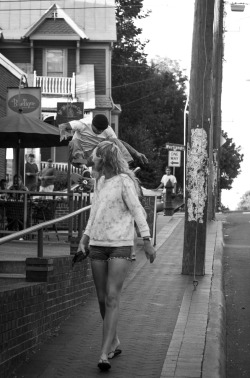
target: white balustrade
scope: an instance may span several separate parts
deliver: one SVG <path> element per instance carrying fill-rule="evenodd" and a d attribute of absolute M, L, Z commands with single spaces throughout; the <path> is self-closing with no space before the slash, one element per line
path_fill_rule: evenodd
<path fill-rule="evenodd" d="M 36 87 L 41 87 L 42 93 L 44 95 L 48 94 L 51 95 L 68 95 L 66 96 L 72 95 L 73 98 L 75 98 L 75 76 L 74 72 L 72 78 L 68 77 L 58 77 L 38 76 L 36 75 L 36 71 L 34 71 L 34 77 L 33 86 Z"/>

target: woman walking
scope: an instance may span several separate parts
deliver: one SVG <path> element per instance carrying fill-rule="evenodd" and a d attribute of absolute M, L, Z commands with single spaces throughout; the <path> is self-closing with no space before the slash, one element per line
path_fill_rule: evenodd
<path fill-rule="evenodd" d="M 124 160 L 118 147 L 110 141 L 105 141 L 100 143 L 93 153 L 94 168 L 96 179 L 96 185 L 88 224 L 80 241 L 79 248 L 84 254 L 89 253 L 94 281 L 101 314 L 103 321 L 103 334 L 100 359 L 98 365 L 101 371 L 109 370 L 111 365 L 109 360 L 121 353 L 120 344 L 117 332 L 118 315 L 121 290 L 131 262 L 131 254 L 134 241 L 134 221 L 136 222 L 144 242 L 144 248 L 146 256 L 152 264 L 156 256 L 156 252 L 151 244 L 149 228 L 145 218 L 143 209 L 138 198 L 139 190 L 138 182 L 133 172 L 129 170 L 128 163 Z"/>

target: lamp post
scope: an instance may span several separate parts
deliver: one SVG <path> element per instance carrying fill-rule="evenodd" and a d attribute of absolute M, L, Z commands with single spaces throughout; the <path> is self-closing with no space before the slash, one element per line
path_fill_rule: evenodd
<path fill-rule="evenodd" d="M 187 110 L 189 100 L 189 96 L 187 94 L 187 97 L 184 110 L 184 123 L 183 121 L 184 129 L 184 137 L 183 141 L 184 149 L 183 169 L 183 199 L 185 202 L 186 192 L 186 124 L 188 111 Z"/>

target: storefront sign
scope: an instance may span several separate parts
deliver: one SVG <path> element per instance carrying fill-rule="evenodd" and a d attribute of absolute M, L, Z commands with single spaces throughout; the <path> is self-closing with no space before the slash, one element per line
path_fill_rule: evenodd
<path fill-rule="evenodd" d="M 41 118 L 41 88 L 33 87 L 26 87 L 24 88 L 8 88 L 7 93 L 7 115 L 10 115 L 14 113 L 19 113 L 20 111 L 28 116 L 32 117 Z"/>

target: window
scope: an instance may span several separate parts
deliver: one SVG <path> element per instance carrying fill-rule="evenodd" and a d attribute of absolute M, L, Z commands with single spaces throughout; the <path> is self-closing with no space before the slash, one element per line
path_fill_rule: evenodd
<path fill-rule="evenodd" d="M 45 52 L 45 60 L 44 58 L 45 66 L 45 76 L 56 77 L 61 77 L 66 76 L 66 50 L 62 49 L 46 49 Z"/>

